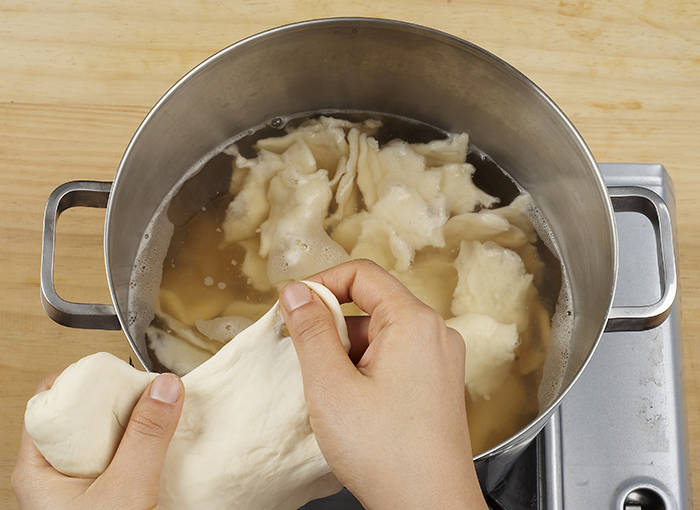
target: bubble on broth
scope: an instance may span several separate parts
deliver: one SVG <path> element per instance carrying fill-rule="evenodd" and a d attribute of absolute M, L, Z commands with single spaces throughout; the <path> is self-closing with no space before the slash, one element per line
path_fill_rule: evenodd
<path fill-rule="evenodd" d="M 154 319 L 156 303 L 159 295 L 165 260 L 177 222 L 172 220 L 168 213 L 185 185 L 189 181 L 229 146 L 231 142 L 227 142 L 201 158 L 182 178 L 165 197 L 149 223 L 143 235 L 136 254 L 130 280 L 128 299 L 128 330 L 142 355 L 149 353 L 145 332 Z M 149 355 L 154 371 L 170 371 L 153 357 Z M 201 210 L 202 206 L 200 202 L 194 206 Z M 188 221 L 188 217 L 180 221 Z M 169 263 L 173 269 L 175 264 Z"/>
<path fill-rule="evenodd" d="M 136 255 L 131 277 L 130 288 L 128 296 L 129 323 L 128 328 L 130 334 L 140 347 L 141 353 L 145 353 L 147 349 L 145 337 L 145 331 L 154 318 L 156 302 L 160 293 L 160 285 L 164 259 L 167 252 L 174 229 L 174 226 L 163 212 L 163 206 L 161 206 L 150 223 L 143 237 Z"/>
<path fill-rule="evenodd" d="M 554 308 L 551 312 L 551 330 L 545 360 L 542 371 L 542 377 L 538 390 L 538 396 L 540 412 L 544 411 L 559 395 L 562 389 L 562 385 L 568 362 L 570 345 L 573 326 L 573 307 L 569 282 L 566 274 L 562 269 L 561 274 L 560 288 Z M 556 256 L 557 262 L 561 260 L 561 255 L 552 233 L 543 217 L 532 200 L 530 198 L 526 212 L 540 239 L 549 252 Z"/>
<path fill-rule="evenodd" d="M 563 290 L 552 319 L 552 331 L 550 337 L 545 361 L 542 372 L 542 378 L 538 391 L 538 398 L 540 405 L 540 413 L 558 398 L 562 390 L 562 385 L 568 364 L 570 345 L 573 327 L 573 321 L 572 304 L 570 298 L 570 293 Z M 568 279 L 565 284 L 568 289 Z"/>

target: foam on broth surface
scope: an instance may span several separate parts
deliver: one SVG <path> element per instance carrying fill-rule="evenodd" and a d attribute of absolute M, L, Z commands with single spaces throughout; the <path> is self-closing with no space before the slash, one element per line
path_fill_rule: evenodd
<path fill-rule="evenodd" d="M 223 338 L 243 325 L 227 318 L 234 316 L 252 321 L 260 317 L 276 300 L 283 281 L 277 285 L 253 281 L 243 267 L 248 251 L 260 249 L 258 240 L 227 243 L 223 226 L 228 206 L 235 197 L 228 190 L 237 188 L 231 177 L 236 153 L 250 160 L 258 155 L 254 147 L 259 140 L 286 134 L 286 130 L 307 120 L 309 115 L 291 119 L 276 119 L 231 141 L 237 149 L 220 151 L 202 161 L 164 203 L 144 237 L 132 279 L 130 298 L 130 327 L 133 338 L 144 339 L 148 330 L 148 351 L 154 367 L 184 373 L 215 353 L 223 344 L 212 336 Z M 537 295 L 528 310 L 528 328 L 519 332 L 513 360 L 498 390 L 476 395 L 465 388 L 472 443 L 475 454 L 491 448 L 523 428 L 558 395 L 568 353 L 571 319 L 568 286 L 558 258 L 556 244 L 537 208 L 512 179 L 487 156 L 471 146 L 466 160 L 476 168 L 472 181 L 482 189 L 500 200 L 494 209 L 510 206 L 515 200 L 537 232 L 538 238 L 529 248 L 516 250 L 529 272 L 538 274 L 533 280 Z M 430 126 L 398 117 L 358 112 L 332 112 L 333 116 L 357 122 L 370 118 L 380 120 L 382 125 L 374 135 L 381 147 L 396 138 L 412 143 L 425 143 L 450 136 Z M 445 255 L 437 248 L 428 246 L 416 251 L 414 259 L 420 261 Z M 438 284 L 452 290 L 457 286 L 457 271 L 453 271 Z"/>

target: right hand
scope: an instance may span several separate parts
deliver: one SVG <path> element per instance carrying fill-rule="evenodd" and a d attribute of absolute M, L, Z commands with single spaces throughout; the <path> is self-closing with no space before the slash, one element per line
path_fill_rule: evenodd
<path fill-rule="evenodd" d="M 299 357 L 310 423 L 324 457 L 337 477 L 367 509 L 486 509 L 473 464 L 466 415 L 464 388 L 465 346 L 459 334 L 446 326 L 439 314 L 417 299 L 396 279 L 371 261 L 359 260 L 339 265 L 309 278 L 324 285 L 334 293 L 341 303 L 352 301 L 369 316 L 347 318 L 351 344 L 350 357 L 345 352 L 328 309 L 303 283 L 291 283 L 281 293 L 282 312 Z"/>

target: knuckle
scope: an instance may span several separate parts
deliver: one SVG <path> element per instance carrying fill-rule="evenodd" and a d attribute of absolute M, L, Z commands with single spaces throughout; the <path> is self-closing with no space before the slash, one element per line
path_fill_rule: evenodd
<path fill-rule="evenodd" d="M 139 436 L 145 436 L 155 438 L 160 438 L 166 435 L 167 431 L 163 423 L 152 417 L 144 414 L 140 414 L 132 417 L 129 423 L 128 430 L 132 435 Z"/>
<path fill-rule="evenodd" d="M 50 389 L 61 372 L 55 372 L 45 376 L 40 382 L 36 388 L 35 394 L 37 394 Z"/>
<path fill-rule="evenodd" d="M 446 327 L 444 320 L 437 311 L 421 302 L 410 308 L 410 314 L 407 314 L 408 321 L 413 327 L 430 332 L 434 332 L 442 334 Z"/>
<path fill-rule="evenodd" d="M 22 507 L 23 503 L 27 503 L 31 500 L 32 496 L 39 488 L 38 480 L 33 474 L 31 469 L 26 467 L 25 463 L 20 460 L 16 465 L 10 477 L 10 484 L 15 496 Z"/>
<path fill-rule="evenodd" d="M 377 263 L 370 259 L 364 258 L 355 259 L 355 263 L 358 268 L 363 268 L 369 270 L 381 270 L 381 267 Z"/>
<path fill-rule="evenodd" d="M 305 314 L 298 317 L 293 327 L 293 331 L 299 338 L 308 339 L 322 337 L 334 333 L 335 329 L 331 322 L 322 315 L 312 314 Z"/>
<path fill-rule="evenodd" d="M 23 474 L 21 471 L 21 466 L 18 464 L 14 469 L 11 475 L 10 482 L 12 488 L 17 494 L 21 489 L 22 485 L 21 483 L 24 478 Z"/>
<path fill-rule="evenodd" d="M 463 358 L 466 356 L 466 346 L 464 341 L 461 335 L 457 331 L 450 328 L 448 332 L 449 338 L 451 342 L 451 346 L 457 356 Z"/>

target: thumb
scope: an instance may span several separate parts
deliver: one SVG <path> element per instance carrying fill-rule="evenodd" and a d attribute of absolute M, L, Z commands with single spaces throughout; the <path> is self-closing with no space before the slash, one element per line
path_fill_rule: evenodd
<path fill-rule="evenodd" d="M 128 508 L 152 508 L 156 506 L 159 481 L 166 454 L 179 420 L 184 402 L 184 388 L 181 380 L 175 374 L 161 374 L 154 379 L 144 392 L 133 411 L 120 444 L 112 461 L 105 472 L 100 478 L 108 478 L 114 486 L 121 486 L 123 498 L 131 500 Z"/>
<path fill-rule="evenodd" d="M 281 309 L 300 362 L 305 389 L 314 388 L 318 381 L 327 382 L 330 374 L 335 378 L 356 371 L 344 348 L 331 313 L 319 296 L 312 292 L 306 284 L 299 282 L 289 284 L 283 289 L 280 296 Z"/>

